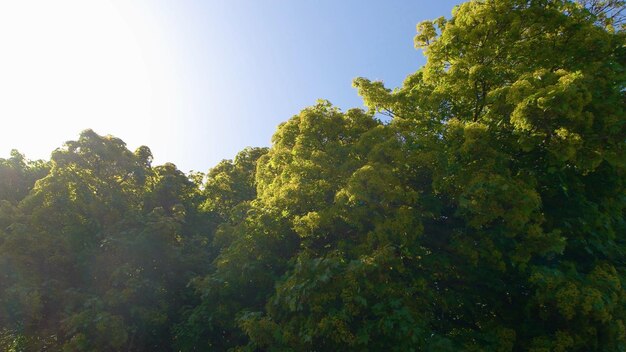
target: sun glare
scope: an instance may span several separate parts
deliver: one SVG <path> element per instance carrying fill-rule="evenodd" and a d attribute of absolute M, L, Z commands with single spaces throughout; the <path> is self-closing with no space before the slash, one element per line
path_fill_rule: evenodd
<path fill-rule="evenodd" d="M 165 116 L 172 112 L 156 108 L 154 102 L 162 100 L 159 88 L 172 83 L 168 77 L 153 73 L 160 70 L 160 57 L 166 57 L 158 52 L 160 44 L 146 39 L 141 33 L 151 33 L 157 37 L 158 26 L 137 9 L 125 4 L 106 1 L 74 1 L 5 1 L 0 3 L 0 117 L 5 127 L 0 132 L 0 157 L 4 157 L 11 148 L 16 148 L 32 159 L 48 157 L 51 150 L 59 146 L 66 140 L 75 138 L 82 129 L 91 128 L 102 134 L 115 134 L 125 138 L 131 133 L 134 140 L 140 143 L 148 143 L 159 116 Z"/>

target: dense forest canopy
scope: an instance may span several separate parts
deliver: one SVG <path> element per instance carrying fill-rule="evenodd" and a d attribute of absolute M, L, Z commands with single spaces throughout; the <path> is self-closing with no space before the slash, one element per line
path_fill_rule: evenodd
<path fill-rule="evenodd" d="M 172 164 L 154 166 L 147 146 L 131 152 L 120 139 L 88 130 L 52 153 L 50 161 L 30 161 L 16 151 L 0 162 L 0 350 L 13 351 L 626 351 L 626 114 L 626 53 L 623 1 L 489 0 L 465 2 L 454 9 L 451 17 L 418 23 L 415 45 L 425 53 L 428 63 L 393 90 L 362 77 L 353 82 L 368 108 L 340 111 L 325 100 L 305 109 L 278 127 L 270 148 L 247 148 L 204 173 L 184 174 Z M 376 118 L 377 112 L 391 116 L 387 123 Z"/>

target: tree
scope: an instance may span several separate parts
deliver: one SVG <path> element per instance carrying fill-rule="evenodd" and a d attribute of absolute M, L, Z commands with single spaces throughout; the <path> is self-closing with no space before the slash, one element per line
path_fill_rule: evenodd
<path fill-rule="evenodd" d="M 397 120 L 416 120 L 423 125 L 435 125 L 440 137 L 441 157 L 433 169 L 435 193 L 445 202 L 445 230 L 425 224 L 425 233 L 436 234 L 438 245 L 431 249 L 439 255 L 452 254 L 453 269 L 435 288 L 440 292 L 444 284 L 439 321 L 430 328 L 444 336 L 453 348 L 478 349 L 500 340 L 510 344 L 504 350 L 619 350 L 624 348 L 624 248 L 624 200 L 618 195 L 624 193 L 624 33 L 597 22 L 600 14 L 572 2 L 475 1 L 458 6 L 449 20 L 440 19 L 418 25 L 417 46 L 424 49 L 428 61 L 425 67 L 407 80 L 402 88 L 392 93 L 377 83 L 362 79 L 355 82 L 372 109 L 391 111 Z"/>
<path fill-rule="evenodd" d="M 3 214 L 10 213 L 0 243 L 0 264 L 4 278 L 0 298 L 3 310 L 3 325 L 28 351 L 49 348 L 75 351 L 86 350 L 167 350 L 170 344 L 169 331 L 184 301 L 186 283 L 196 272 L 198 252 L 206 248 L 195 246 L 206 224 L 200 215 L 199 206 L 203 200 L 196 186 L 172 164 L 152 168 L 149 148 L 141 147 L 134 153 L 128 150 L 122 140 L 109 136 L 100 136 L 90 130 L 83 131 L 78 141 L 71 141 L 53 153 L 49 173 L 38 181 L 30 193 L 14 208 L 5 205 Z"/>
<path fill-rule="evenodd" d="M 36 180 L 44 177 L 48 172 L 49 166 L 43 161 L 30 161 L 26 159 L 24 155 L 20 153 L 16 150 L 12 150 L 10 159 L 4 159 L 0 158 L 0 200 L 5 200 L 15 204 L 22 200 L 30 191 L 33 187 Z"/>

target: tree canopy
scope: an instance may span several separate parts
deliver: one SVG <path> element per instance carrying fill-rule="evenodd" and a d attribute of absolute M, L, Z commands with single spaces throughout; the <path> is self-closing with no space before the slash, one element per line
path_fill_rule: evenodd
<path fill-rule="evenodd" d="M 456 351 L 626 351 L 626 50 L 623 1 L 515 0 L 469 1 L 454 8 L 451 16 L 418 23 L 414 46 L 424 52 L 428 62 L 396 89 L 359 77 L 353 81 L 367 108 L 342 111 L 323 99 L 278 126 L 270 148 L 247 148 L 204 173 L 184 174 L 172 164 L 153 166 L 149 147 L 130 151 L 122 140 L 88 130 L 52 153 L 50 161 L 30 161 L 16 151 L 0 162 L 0 349 L 11 351 Z"/>

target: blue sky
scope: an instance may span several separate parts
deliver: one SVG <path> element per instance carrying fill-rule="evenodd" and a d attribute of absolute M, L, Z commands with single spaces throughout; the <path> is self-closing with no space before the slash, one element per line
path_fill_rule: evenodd
<path fill-rule="evenodd" d="M 6 156 L 11 148 L 20 149 L 31 159 L 44 158 L 64 141 L 76 138 L 81 129 L 90 128 L 101 134 L 112 134 L 123 139 L 132 148 L 145 144 L 153 150 L 156 163 L 173 162 L 183 171 L 205 171 L 222 159 L 231 158 L 246 146 L 267 146 L 277 125 L 321 97 L 344 109 L 363 105 L 350 83 L 359 76 L 384 81 L 390 88 L 400 85 L 404 77 L 424 64 L 424 57 L 412 47 L 415 25 L 422 20 L 449 15 L 457 1 L 333 1 L 241 0 L 219 1 L 95 1 L 88 5 L 76 0 L 62 0 L 51 5 L 43 1 L 27 0 L 17 5 L 0 5 L 0 50 L 9 55 L 0 59 L 0 76 L 11 77 L 0 84 L 0 101 L 10 102 L 0 106 L 4 126 L 0 135 L 0 156 Z"/>

